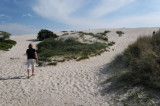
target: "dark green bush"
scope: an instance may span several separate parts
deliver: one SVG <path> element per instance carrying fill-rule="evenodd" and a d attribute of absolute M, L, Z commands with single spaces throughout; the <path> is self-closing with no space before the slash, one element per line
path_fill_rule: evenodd
<path fill-rule="evenodd" d="M 3 31 L 0 31 L 0 36 L 4 36 L 1 38 L 0 39 L 5 39 L 9 38 L 11 34 L 7 32 Z"/>
<path fill-rule="evenodd" d="M 96 33 L 101 36 L 105 36 L 107 34 L 105 33 Z"/>
<path fill-rule="evenodd" d="M 78 61 L 85 59 L 88 59 L 89 57 L 84 55 L 84 56 L 81 57 L 76 60 Z"/>
<path fill-rule="evenodd" d="M 111 31 L 105 31 L 102 33 L 97 33 L 98 35 L 107 36 L 105 35 Z"/>
<path fill-rule="evenodd" d="M 58 36 L 54 33 L 51 31 L 45 29 L 41 29 L 43 30 L 39 31 L 37 39 L 39 39 L 41 41 L 47 38 L 57 38 Z"/>
<path fill-rule="evenodd" d="M 109 42 L 108 45 L 109 46 L 111 46 L 115 44 L 115 42 L 111 41 L 113 42 Z"/>
<path fill-rule="evenodd" d="M 108 41 L 108 39 L 105 35 L 107 34 L 103 33 L 96 33 L 98 34 L 90 33 L 86 33 L 89 35 L 101 40 Z"/>
<path fill-rule="evenodd" d="M 105 34 L 109 33 L 111 31 L 104 31 Z"/>
<path fill-rule="evenodd" d="M 16 43 L 16 41 L 10 40 L 8 40 L 0 39 L 0 50 L 7 50 L 13 47 Z"/>
<path fill-rule="evenodd" d="M 120 36 L 118 37 L 122 36 L 123 33 L 124 35 L 124 32 L 120 31 L 116 31 L 116 33 Z"/>

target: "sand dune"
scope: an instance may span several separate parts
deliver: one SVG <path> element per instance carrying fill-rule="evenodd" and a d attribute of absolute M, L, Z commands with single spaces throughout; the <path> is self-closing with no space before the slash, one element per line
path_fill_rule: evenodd
<path fill-rule="evenodd" d="M 132 43 L 140 36 L 148 35 L 152 35 L 152 31 L 156 31 L 160 28 L 125 28 L 121 29 L 105 29 L 111 31 L 108 35 L 110 41 L 114 41 L 117 43 L 111 47 L 110 51 L 104 53 L 99 56 L 93 57 L 87 60 L 83 60 L 78 62 L 74 60 L 63 62 L 65 63 L 60 63 L 56 66 L 36 67 L 35 76 L 30 78 L 31 79 L 26 79 L 27 75 L 26 62 L 27 62 L 25 53 L 29 43 L 31 42 L 35 45 L 39 42 L 35 41 L 36 35 L 12 36 L 11 39 L 17 41 L 17 45 L 13 47 L 10 51 L 4 52 L 0 52 L 0 105 L 9 106 L 7 105 L 20 106 L 82 106 L 80 105 L 87 106 L 104 106 L 111 105 L 110 96 L 108 99 L 104 99 L 104 98 L 99 91 L 101 88 L 99 85 L 99 78 L 98 74 L 101 69 L 112 60 L 114 56 L 122 52 L 128 45 Z M 123 36 L 119 37 L 116 33 L 117 30 L 123 31 L 125 33 Z M 89 30 L 85 32 L 103 32 L 104 29 L 100 30 Z"/>

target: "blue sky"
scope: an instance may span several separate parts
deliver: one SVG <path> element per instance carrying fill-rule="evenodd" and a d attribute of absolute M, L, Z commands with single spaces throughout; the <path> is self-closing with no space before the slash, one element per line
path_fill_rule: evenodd
<path fill-rule="evenodd" d="M 37 33 L 41 29 L 48 29 L 53 31 L 70 30 L 82 30 L 91 29 L 110 28 L 133 27 L 160 27 L 160 0 L 1 0 L 0 7 L 0 30 L 9 32 L 14 35 L 28 34 L 32 34 Z"/>

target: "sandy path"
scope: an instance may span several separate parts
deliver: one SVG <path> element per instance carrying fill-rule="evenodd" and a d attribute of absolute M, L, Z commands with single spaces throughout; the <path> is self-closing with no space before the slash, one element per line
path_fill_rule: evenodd
<path fill-rule="evenodd" d="M 17 106 L 82 106 L 80 105 L 89 106 L 104 106 L 111 105 L 109 101 L 110 97 L 104 99 L 101 95 L 99 91 L 101 88 L 99 85 L 99 77 L 97 74 L 106 64 L 110 62 L 115 55 L 121 52 L 132 42 L 136 40 L 139 35 L 147 35 L 152 34 L 153 30 L 158 30 L 158 28 L 143 28 L 139 29 L 122 29 L 125 33 L 123 37 L 118 37 L 115 31 L 120 29 L 113 30 L 108 36 L 110 40 L 116 41 L 116 45 L 113 46 L 114 51 L 106 52 L 99 56 L 93 57 L 89 59 L 78 62 L 72 61 L 68 61 L 63 63 L 59 63 L 57 66 L 37 67 L 35 72 L 36 76 L 29 78 L 31 79 L 26 79 L 27 74 L 26 67 L 26 57 L 25 52 L 27 48 L 29 43 L 31 42 L 35 44 L 38 43 L 33 41 L 36 37 L 35 35 L 19 36 L 13 36 L 10 38 L 17 41 L 17 45 L 7 52 L 1 54 L 0 57 L 0 104 L 6 106 L 10 105 Z M 94 30 L 93 32 L 105 31 L 103 30 Z M 14 58 L 16 59 L 9 59 Z"/>

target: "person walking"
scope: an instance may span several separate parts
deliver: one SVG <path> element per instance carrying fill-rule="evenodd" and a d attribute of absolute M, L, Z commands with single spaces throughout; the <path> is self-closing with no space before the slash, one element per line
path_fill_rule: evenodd
<path fill-rule="evenodd" d="M 33 44 L 31 43 L 30 43 L 27 50 L 26 51 L 27 56 L 28 64 L 27 70 L 28 74 L 27 78 L 29 79 L 30 75 L 29 77 L 30 73 L 30 70 L 32 70 L 32 76 L 34 76 L 35 62 L 38 64 L 38 58 L 36 50 L 33 48 Z"/>

